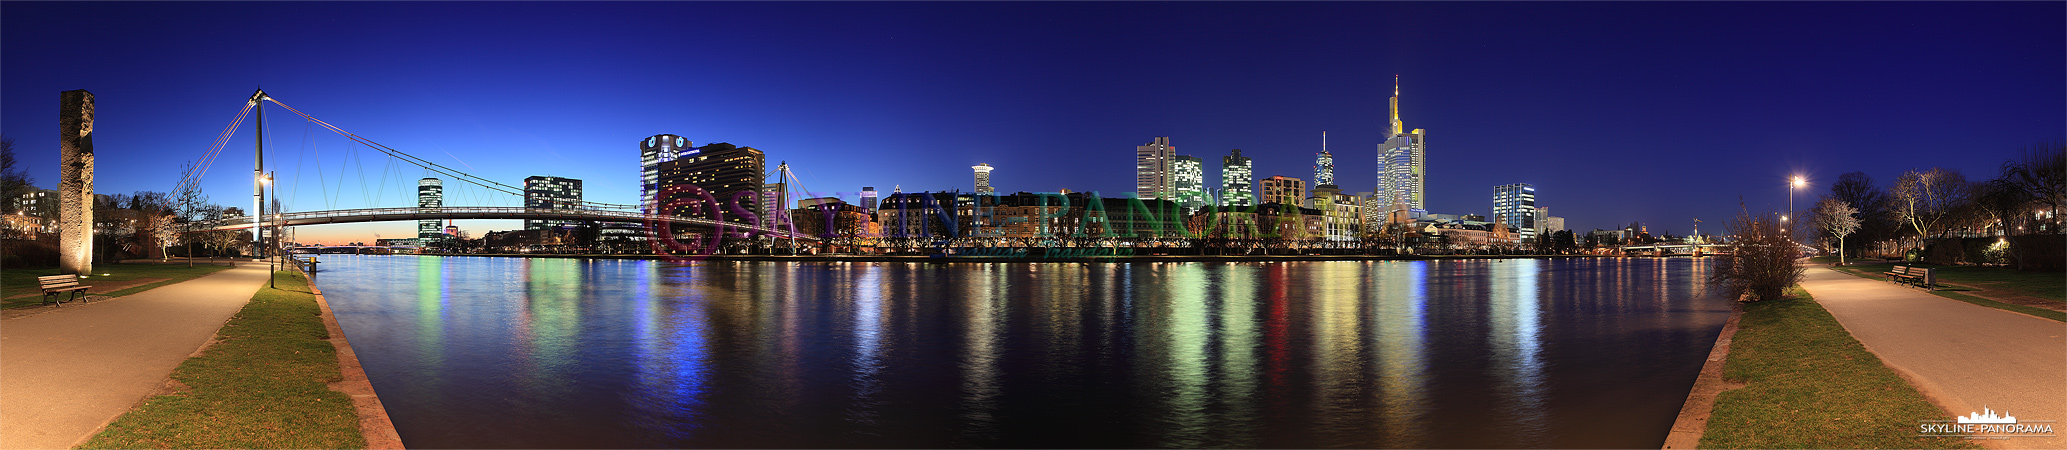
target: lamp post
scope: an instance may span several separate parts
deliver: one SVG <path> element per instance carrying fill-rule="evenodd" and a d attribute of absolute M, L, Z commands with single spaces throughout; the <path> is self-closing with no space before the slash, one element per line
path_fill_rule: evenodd
<path fill-rule="evenodd" d="M 1787 214 L 1782 216 L 1782 220 L 1783 224 L 1787 224 L 1789 218 L 1794 211 L 1793 206 L 1794 194 L 1795 190 L 1806 186 L 1806 179 L 1798 174 L 1791 177 L 1789 185 L 1789 209 Z M 1791 238 L 1793 225 L 1788 224 L 1785 231 Z"/>

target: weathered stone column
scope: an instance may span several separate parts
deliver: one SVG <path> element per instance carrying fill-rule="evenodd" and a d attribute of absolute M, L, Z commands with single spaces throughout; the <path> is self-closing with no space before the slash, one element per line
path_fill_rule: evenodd
<path fill-rule="evenodd" d="M 94 115 L 94 95 L 85 90 L 61 91 L 59 120 L 61 161 L 61 179 L 59 189 L 59 228 L 60 272 L 70 274 L 91 274 L 93 255 L 94 196 L 93 192 L 94 154 L 92 139 Z"/>

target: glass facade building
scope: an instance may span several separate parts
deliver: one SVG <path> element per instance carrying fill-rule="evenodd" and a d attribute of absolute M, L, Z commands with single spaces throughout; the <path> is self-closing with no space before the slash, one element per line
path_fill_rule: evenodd
<path fill-rule="evenodd" d="M 1525 183 L 1496 186 L 1494 194 L 1493 221 L 1504 224 L 1516 232 L 1516 238 L 1524 242 L 1532 242 L 1535 236 L 1537 211 L 1535 204 L 1535 191 L 1532 185 Z"/>
<path fill-rule="evenodd" d="M 1242 156 L 1240 149 L 1233 149 L 1230 155 L 1223 157 L 1221 205 L 1230 207 L 1239 206 L 1253 206 L 1257 204 L 1253 187 L 1253 163 L 1250 158 Z"/>
<path fill-rule="evenodd" d="M 692 142 L 680 136 L 669 134 L 661 134 L 648 137 L 640 143 L 641 165 L 641 206 L 643 211 L 654 211 L 657 206 L 656 200 L 660 187 L 660 164 L 677 160 L 686 149 L 693 154 Z"/>
<path fill-rule="evenodd" d="M 548 176 L 534 176 L 525 178 L 525 205 L 527 209 L 577 209 L 581 207 L 582 199 L 582 180 Z M 525 230 L 554 229 L 578 225 L 578 221 L 556 220 L 526 219 Z"/>
<path fill-rule="evenodd" d="M 436 208 L 442 206 L 442 181 L 437 178 L 424 178 L 419 181 L 418 194 L 420 208 Z M 444 225 L 442 220 L 420 220 L 418 238 L 423 239 L 425 244 L 444 236 Z"/>
<path fill-rule="evenodd" d="M 1378 146 L 1378 193 L 1381 203 L 1388 209 L 1425 210 L 1426 168 L 1425 130 L 1415 129 L 1408 131 L 1400 117 L 1399 108 L 1399 88 L 1396 79 L 1395 92 L 1390 101 L 1390 138 Z"/>

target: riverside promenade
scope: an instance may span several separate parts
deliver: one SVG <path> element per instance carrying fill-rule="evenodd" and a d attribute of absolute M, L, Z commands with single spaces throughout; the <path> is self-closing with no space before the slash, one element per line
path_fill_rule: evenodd
<path fill-rule="evenodd" d="M 0 320 L 0 449 L 71 448 L 84 442 L 101 427 L 161 389 L 172 371 L 209 341 L 226 322 L 246 304 L 267 279 L 267 264 L 242 262 L 236 268 L 114 299 L 96 299 L 90 303 L 72 302 L 38 314 Z"/>
<path fill-rule="evenodd" d="M 1801 285 L 1863 345 L 1910 381 L 1930 400 L 1951 412 L 1949 416 L 1918 419 L 1948 420 L 1989 409 L 1999 414 L 2013 415 L 2023 424 L 2051 424 L 2056 432 L 2050 437 L 2016 437 L 1978 441 L 1987 448 L 2067 448 L 2059 433 L 2067 432 L 2067 337 L 2067 323 L 1956 301 L 1883 280 L 1866 279 L 1813 265 L 1805 274 Z"/>

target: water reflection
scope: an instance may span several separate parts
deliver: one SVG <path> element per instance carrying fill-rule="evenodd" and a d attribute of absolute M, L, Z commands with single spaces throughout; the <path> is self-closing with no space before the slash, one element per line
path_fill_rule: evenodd
<path fill-rule="evenodd" d="M 1537 259 L 1518 259 L 1492 262 L 1492 317 L 1495 328 L 1489 337 L 1494 343 L 1493 348 L 1495 369 L 1504 385 L 1494 390 L 1502 394 L 1501 412 L 1506 416 L 1512 445 L 1525 446 L 1532 442 L 1538 442 L 1546 431 L 1543 363 L 1540 353 L 1540 326 L 1538 312 Z"/>
<path fill-rule="evenodd" d="M 1380 419 L 1375 435 L 1386 447 L 1421 448 L 1428 446 L 1423 424 L 1429 415 L 1427 349 L 1425 341 L 1427 288 L 1425 283 L 1407 283 L 1376 283 L 1369 288 L 1375 291 L 1373 340 L 1377 350 L 1375 365 L 1378 405 L 1376 413 Z M 1381 280 L 1427 280 L 1428 261 L 1415 261 L 1402 264 L 1384 264 L 1376 268 L 1377 273 L 1371 278 Z"/>
<path fill-rule="evenodd" d="M 1635 447 L 1658 445 L 1729 307 L 1699 287 L 1705 261 L 1638 259 L 1263 263 L 1050 264 L 765 263 L 347 256 L 326 262 L 325 290 L 409 446 L 428 447 Z M 403 284 L 349 282 L 398 276 L 417 281 Z"/>

